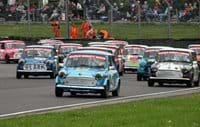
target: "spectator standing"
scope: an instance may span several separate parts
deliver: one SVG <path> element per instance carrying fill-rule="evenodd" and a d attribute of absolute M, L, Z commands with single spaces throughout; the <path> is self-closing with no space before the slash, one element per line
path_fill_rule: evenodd
<path fill-rule="evenodd" d="M 60 29 L 60 25 L 59 20 L 55 17 L 54 17 L 51 23 L 52 27 L 52 30 L 54 34 L 54 37 L 61 37 Z"/>
<path fill-rule="evenodd" d="M 17 7 L 16 9 L 18 12 L 20 16 L 20 19 L 21 21 L 25 19 L 26 15 L 26 12 L 25 7 L 22 3 L 22 1 Z"/>
<path fill-rule="evenodd" d="M 86 38 L 86 35 L 89 29 L 90 24 L 88 20 L 86 20 L 81 24 L 82 38 Z"/>
<path fill-rule="evenodd" d="M 72 39 L 77 39 L 78 37 L 78 27 L 74 25 L 71 26 L 70 37 Z"/>
<path fill-rule="evenodd" d="M 91 25 L 89 25 L 89 29 L 86 34 L 86 38 L 89 39 L 94 39 L 95 37 L 95 32 Z"/>

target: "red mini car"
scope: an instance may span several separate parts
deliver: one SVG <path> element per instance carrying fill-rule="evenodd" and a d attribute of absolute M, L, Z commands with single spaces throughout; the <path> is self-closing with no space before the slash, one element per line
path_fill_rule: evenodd
<path fill-rule="evenodd" d="M 5 61 L 6 63 L 10 63 L 10 61 L 18 62 L 19 58 L 21 57 L 22 51 L 25 46 L 25 42 L 20 40 L 4 40 L 0 41 L 0 61 Z"/>

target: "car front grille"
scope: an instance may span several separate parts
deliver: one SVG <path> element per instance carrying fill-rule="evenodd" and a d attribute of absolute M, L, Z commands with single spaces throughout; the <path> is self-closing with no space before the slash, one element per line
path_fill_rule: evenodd
<path fill-rule="evenodd" d="M 67 85 L 68 85 L 72 86 L 70 85 L 83 86 L 87 86 L 91 87 L 92 86 L 96 86 L 96 82 L 95 78 L 83 77 L 67 77 L 65 81 L 66 86 Z"/>
<path fill-rule="evenodd" d="M 183 75 L 181 71 L 167 70 L 159 70 L 156 74 L 157 77 L 172 78 L 182 78 L 183 76 Z"/>

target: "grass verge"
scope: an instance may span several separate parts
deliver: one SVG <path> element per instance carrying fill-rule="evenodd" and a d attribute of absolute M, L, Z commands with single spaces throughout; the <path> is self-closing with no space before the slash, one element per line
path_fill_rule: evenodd
<path fill-rule="evenodd" d="M 0 127 L 36 127 L 34 126 L 41 127 L 200 127 L 200 94 L 194 94 L 187 96 L 181 96 L 165 98 L 155 99 L 125 103 L 115 105 L 99 106 L 91 108 L 81 109 L 70 111 L 55 113 L 50 113 L 39 115 L 35 115 L 3 119 L 0 120 Z"/>
<path fill-rule="evenodd" d="M 112 28 L 108 25 L 110 24 L 102 23 L 94 23 L 93 25 L 96 30 L 105 29 L 106 29 L 112 33 L 112 34 L 115 38 L 126 39 L 138 39 L 139 37 L 143 39 L 148 39 L 159 38 L 157 39 L 164 38 L 168 38 L 168 25 L 166 24 L 144 24 L 146 23 L 141 24 L 141 28 L 139 31 L 138 27 L 139 28 L 137 24 L 133 23 L 113 23 Z M 29 34 L 28 25 L 26 24 L 21 24 L 23 23 L 17 24 L 12 23 L 10 24 L 0 24 L 0 36 L 20 36 L 24 37 L 28 36 L 37 37 L 53 37 L 53 35 L 50 24 L 31 24 L 31 29 L 30 27 L 31 32 Z M 188 24 L 184 23 L 186 24 L 172 24 L 171 27 L 171 38 L 177 39 L 186 38 L 192 38 L 190 39 L 199 38 L 200 36 L 200 25 L 196 24 Z M 66 37 L 66 28 L 65 24 L 61 24 L 61 29 L 62 37 Z M 79 28 L 79 37 L 81 37 L 80 24 L 81 23 L 76 23 L 76 24 Z"/>

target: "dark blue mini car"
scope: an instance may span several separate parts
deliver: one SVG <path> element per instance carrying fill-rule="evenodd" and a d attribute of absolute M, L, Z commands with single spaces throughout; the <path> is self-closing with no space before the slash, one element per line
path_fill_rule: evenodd
<path fill-rule="evenodd" d="M 49 75 L 50 77 L 51 78 L 55 78 L 58 68 L 58 62 L 56 54 L 56 49 L 52 46 L 34 45 L 31 46 L 27 46 L 24 48 L 22 56 L 18 63 L 17 67 L 16 78 L 19 79 L 23 76 L 25 77 L 23 78 L 28 78 L 30 75 L 35 76 L 45 75 L 43 76 Z"/>

